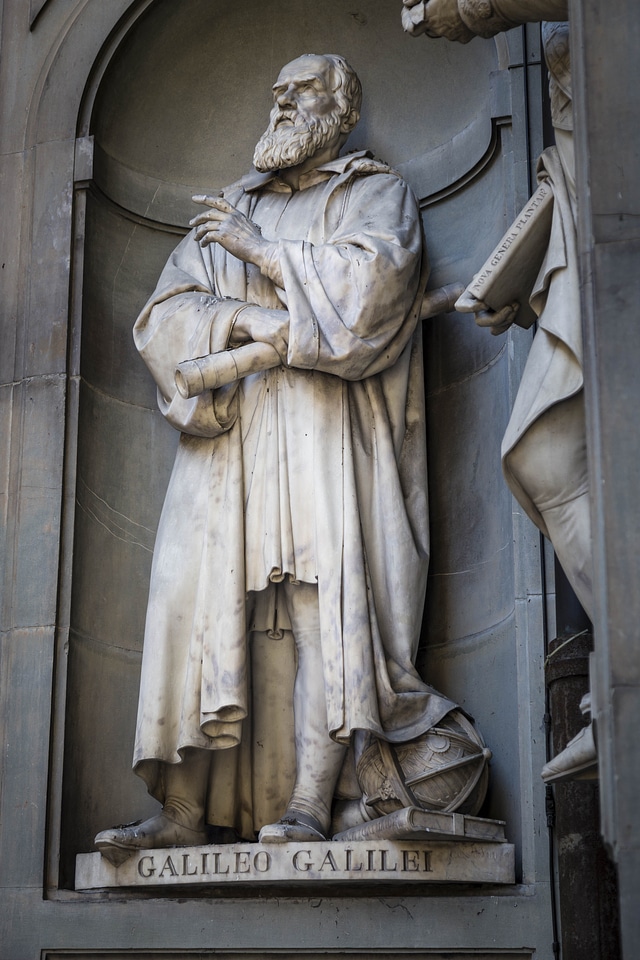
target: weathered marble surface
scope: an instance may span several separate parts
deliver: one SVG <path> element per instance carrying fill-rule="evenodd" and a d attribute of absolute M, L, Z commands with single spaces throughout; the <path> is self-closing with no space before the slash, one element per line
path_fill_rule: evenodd
<path fill-rule="evenodd" d="M 406 31 L 466 43 L 476 34 L 487 38 L 522 23 L 543 21 L 542 36 L 549 77 L 549 95 L 556 146 L 545 150 L 538 160 L 538 179 L 552 195 L 551 219 L 531 216 L 541 190 L 533 197 L 456 304 L 458 311 L 475 313 L 478 324 L 499 335 L 523 318 L 522 304 L 538 318 L 538 330 L 529 355 L 502 445 L 503 472 L 513 495 L 542 533 L 548 537 L 575 593 L 590 618 L 594 619 L 594 605 L 591 512 L 584 398 L 583 347 L 576 226 L 578 205 L 573 137 L 573 95 L 568 17 L 570 8 L 566 0 L 530 0 L 526 3 L 507 0 L 498 12 L 485 0 L 403 0 L 402 22 Z M 596 767 L 595 741 L 591 730 L 586 738 L 581 734 L 541 773 L 546 782 L 582 777 L 585 767 L 593 773 Z M 516 252 L 526 237 L 517 233 L 528 219 L 529 229 L 539 220 L 537 241 L 531 245 L 527 268 Z"/>
<path fill-rule="evenodd" d="M 344 843 L 336 842 L 271 844 L 227 844 L 140 851 L 119 867 L 114 867 L 98 853 L 78 855 L 76 863 L 76 890 L 88 890 L 115 887 L 156 887 L 182 885 L 243 884 L 264 883 L 355 882 L 412 883 L 417 882 L 514 883 L 514 846 L 506 843 L 476 842 L 377 841 Z"/>
<path fill-rule="evenodd" d="M 367 151 L 339 155 L 360 114 L 361 88 L 354 70 L 337 55 L 303 55 L 283 67 L 274 85 L 270 124 L 255 148 L 253 171 L 218 194 L 192 197 L 203 210 L 189 222 L 193 229 L 169 258 L 155 291 L 134 324 L 134 342 L 157 384 L 159 409 L 181 436 L 155 544 L 142 662 L 134 767 L 164 811 L 135 827 L 108 828 L 95 837 L 100 851 L 117 863 L 123 850 L 202 842 L 205 821 L 251 839 L 259 830 L 293 841 L 328 837 L 334 792 L 346 755 L 354 731 L 397 744 L 425 735 L 455 709 L 455 703 L 426 684 L 415 669 L 429 556 L 422 363 L 419 322 L 427 276 L 419 207 L 410 187 Z M 228 386 L 187 399 L 175 384 L 176 365 L 232 348 L 269 354 L 266 366 L 239 371 Z M 295 642 L 295 680 L 276 671 L 273 643 L 261 668 L 251 663 L 258 633 L 280 642 L 289 633 Z M 363 787 L 350 783 L 340 797 L 359 801 Z M 275 761 L 264 765 L 257 757 L 273 743 Z M 477 813 L 486 788 L 486 775 L 470 810 Z"/>

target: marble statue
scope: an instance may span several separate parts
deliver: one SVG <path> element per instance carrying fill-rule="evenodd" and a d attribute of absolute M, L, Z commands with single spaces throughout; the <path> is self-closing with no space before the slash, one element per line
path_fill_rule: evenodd
<path fill-rule="evenodd" d="M 406 32 L 465 42 L 477 35 L 487 38 L 525 22 L 544 20 L 542 34 L 550 81 L 551 112 L 557 145 L 544 151 L 538 162 L 538 180 L 549 185 L 553 194 L 553 210 L 548 242 L 540 257 L 538 275 L 528 296 L 539 323 L 502 445 L 503 472 L 513 494 L 536 525 L 548 537 L 573 588 L 588 615 L 593 619 L 592 553 L 583 380 L 583 357 L 576 236 L 576 200 L 568 13 L 568 0 L 405 0 L 401 18 Z M 596 769 L 596 752 L 592 724 L 587 725 L 567 747 L 543 768 L 543 778 L 548 782 L 585 775 Z M 484 302 L 473 297 L 468 288 L 456 307 L 476 314 L 477 322 L 500 334 L 510 326 L 519 305 L 506 303 L 492 311 Z M 591 709 L 588 695 L 580 706 L 585 714 Z"/>
<path fill-rule="evenodd" d="M 419 315 L 427 274 L 418 206 L 410 189 L 392 170 L 366 152 L 339 154 L 360 113 L 360 80 L 341 56 L 304 55 L 283 68 L 273 88 L 274 105 L 268 128 L 255 149 L 254 170 L 216 196 L 194 197 L 205 208 L 170 258 L 134 329 L 135 344 L 157 383 L 159 408 L 181 436 L 155 545 L 145 636 L 133 767 L 163 810 L 145 822 L 104 831 L 95 838 L 101 853 L 116 864 L 138 849 L 205 843 L 209 824 L 238 838 L 275 842 L 324 840 L 330 829 L 332 801 L 354 735 L 370 734 L 393 744 L 423 735 L 456 706 L 423 682 L 414 666 L 424 598 L 429 553 L 422 369 Z M 176 387 L 177 364 L 249 343 L 264 344 L 278 360 L 227 384 L 192 396 Z"/>

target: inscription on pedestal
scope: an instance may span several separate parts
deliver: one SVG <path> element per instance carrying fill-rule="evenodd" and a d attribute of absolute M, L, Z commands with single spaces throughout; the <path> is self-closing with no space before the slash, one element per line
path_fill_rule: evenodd
<path fill-rule="evenodd" d="M 136 868 L 140 878 L 149 879 L 156 875 L 160 878 L 166 875 L 171 877 L 247 875 L 259 876 L 270 873 L 274 864 L 273 854 L 263 848 L 254 853 L 250 850 L 237 850 L 229 855 L 219 851 L 207 851 L 196 854 L 189 853 L 150 855 L 140 856 Z M 364 859 L 358 859 L 351 848 L 333 851 L 329 849 L 319 858 L 314 858 L 313 849 L 295 850 L 290 857 L 290 868 L 300 873 L 316 872 L 343 873 L 362 872 L 366 873 L 411 872 L 431 873 L 431 849 L 397 851 L 395 856 L 384 848 L 367 848 L 364 852 Z M 278 858 L 277 866 L 282 867 L 282 858 Z"/>
<path fill-rule="evenodd" d="M 514 883 L 514 847 L 506 843 L 391 841 L 341 843 L 336 841 L 320 843 L 256 844 L 216 845 L 141 851 L 116 868 L 97 853 L 78 855 L 76 862 L 76 890 L 88 890 L 113 887 L 153 887 L 179 885 L 216 885 L 230 883 L 307 883 L 311 881 L 426 882 Z"/>

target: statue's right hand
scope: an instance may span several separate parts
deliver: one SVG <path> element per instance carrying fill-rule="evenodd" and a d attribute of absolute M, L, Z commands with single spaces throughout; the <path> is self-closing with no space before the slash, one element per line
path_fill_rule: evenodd
<path fill-rule="evenodd" d="M 490 309 L 478 310 L 475 314 L 475 319 L 478 326 L 490 328 L 491 334 L 495 336 L 499 335 L 507 331 L 512 324 L 519 309 L 520 304 L 516 301 L 496 311 Z"/>
<path fill-rule="evenodd" d="M 505 332 L 511 326 L 520 307 L 519 301 L 515 301 L 496 311 L 483 302 L 479 300 L 466 290 L 456 301 L 455 308 L 460 313 L 474 313 L 477 325 L 481 327 L 488 327 L 493 335 L 499 335 Z"/>
<path fill-rule="evenodd" d="M 417 0 L 404 0 L 405 4 L 402 15 L 403 26 L 404 30 L 414 36 L 426 33 L 429 37 L 436 38 L 443 37 L 449 40 L 467 44 L 474 36 L 462 19 L 459 12 L 457 0 L 425 0 L 421 2 Z"/>
<path fill-rule="evenodd" d="M 426 5 L 424 0 L 403 0 L 402 21 L 403 30 L 413 36 L 419 36 L 426 31 L 426 18 L 425 9 Z"/>

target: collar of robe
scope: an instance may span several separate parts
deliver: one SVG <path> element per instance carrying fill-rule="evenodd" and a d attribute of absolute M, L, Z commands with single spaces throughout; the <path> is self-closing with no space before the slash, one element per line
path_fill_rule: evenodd
<path fill-rule="evenodd" d="M 358 160 L 372 158 L 372 154 L 366 149 L 341 156 L 308 171 L 300 177 L 299 190 L 304 190 L 335 175 L 344 173 L 351 163 Z M 277 176 L 280 171 L 270 171 L 263 173 L 253 170 L 242 178 L 241 184 L 246 193 L 267 188 L 279 192 L 291 192 L 291 187 Z"/>

